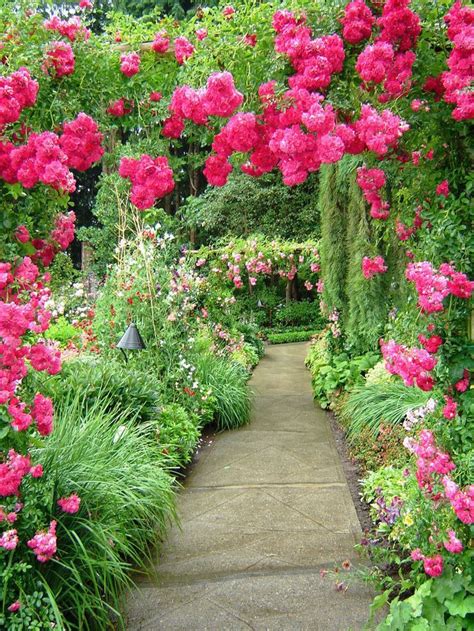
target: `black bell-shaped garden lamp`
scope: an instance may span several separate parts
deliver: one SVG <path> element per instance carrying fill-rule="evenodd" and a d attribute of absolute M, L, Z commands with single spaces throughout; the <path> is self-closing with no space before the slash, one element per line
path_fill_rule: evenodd
<path fill-rule="evenodd" d="M 122 337 L 117 344 L 117 348 L 119 348 L 123 353 L 125 357 L 126 361 L 129 361 L 125 350 L 141 350 L 145 349 L 145 345 L 141 336 L 135 324 L 131 323 L 126 330 Z"/>

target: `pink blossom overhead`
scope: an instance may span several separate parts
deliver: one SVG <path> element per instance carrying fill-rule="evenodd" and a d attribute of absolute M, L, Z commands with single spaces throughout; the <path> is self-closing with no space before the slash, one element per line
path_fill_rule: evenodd
<path fill-rule="evenodd" d="M 27 108 L 31 107 L 35 104 L 39 88 L 38 82 L 31 78 L 29 71 L 22 66 L 20 69 L 12 73 L 8 76 L 0 76 L 0 130 L 6 125 L 18 121 L 23 110 Z"/>
<path fill-rule="evenodd" d="M 362 271 L 365 278 L 369 279 L 378 274 L 386 272 L 388 269 L 382 256 L 377 256 L 373 257 L 375 258 L 363 257 L 362 264 Z"/>
<path fill-rule="evenodd" d="M 343 27 L 343 38 L 351 44 L 357 44 L 370 37 L 375 20 L 375 18 L 369 8 L 363 0 L 353 0 L 344 8 L 344 16 L 341 20 Z"/>
<path fill-rule="evenodd" d="M 195 50 L 192 44 L 185 36 L 180 36 L 175 39 L 174 43 L 174 47 L 175 57 L 178 63 L 178 64 L 182 65 L 185 61 L 191 57 Z"/>
<path fill-rule="evenodd" d="M 89 116 L 81 112 L 74 120 L 63 125 L 63 132 L 60 138 L 60 145 L 62 149 L 67 155 L 69 168 L 73 168 L 79 171 L 85 171 L 91 167 L 94 163 L 100 160 L 104 152 L 102 145 L 103 135 L 98 129 L 97 123 Z"/>
<path fill-rule="evenodd" d="M 52 74 L 54 77 L 59 78 L 73 74 L 75 67 L 75 59 L 72 47 L 69 43 L 58 41 L 54 41 L 49 44 L 46 50 L 42 68 L 44 72 Z"/>
<path fill-rule="evenodd" d="M 86 42 L 89 38 L 91 33 L 87 28 L 83 26 L 80 18 L 76 16 L 69 19 L 68 21 L 62 20 L 57 16 L 53 16 L 53 17 L 45 21 L 43 25 L 45 29 L 55 31 L 72 42 L 82 38 Z"/>
<path fill-rule="evenodd" d="M 155 158 L 145 154 L 138 159 L 123 157 L 120 162 L 119 173 L 121 177 L 130 179 L 132 185 L 130 199 L 133 204 L 142 211 L 152 207 L 157 199 L 164 197 L 174 189 L 173 173 L 166 157 L 162 156 Z"/>
<path fill-rule="evenodd" d="M 120 70 L 126 77 L 130 78 L 138 73 L 140 68 L 141 62 L 140 55 L 139 57 L 138 53 L 133 52 L 126 54 L 122 54 L 120 58 Z"/>

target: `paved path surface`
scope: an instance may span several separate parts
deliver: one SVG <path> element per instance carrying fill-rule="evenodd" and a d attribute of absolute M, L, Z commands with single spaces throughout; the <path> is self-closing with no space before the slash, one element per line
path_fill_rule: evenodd
<path fill-rule="evenodd" d="M 178 503 L 182 526 L 171 530 L 159 556 L 156 579 L 143 580 L 130 596 L 128 606 L 128 631 L 277 630 L 355 631 L 363 628 L 372 596 L 367 588 L 352 583 L 346 593 L 335 592 L 332 578 L 320 578 L 320 570 L 354 557 L 353 547 L 360 535 L 360 526 L 325 413 L 314 405 L 309 374 L 303 365 L 307 344 L 289 344 L 270 347 L 252 377 L 251 387 L 255 394 L 252 422 L 242 429 L 221 434 L 207 447 L 186 481 Z"/>

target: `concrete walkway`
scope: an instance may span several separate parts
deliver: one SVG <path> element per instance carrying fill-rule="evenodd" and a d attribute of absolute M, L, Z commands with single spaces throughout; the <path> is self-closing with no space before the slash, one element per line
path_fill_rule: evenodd
<path fill-rule="evenodd" d="M 367 617 L 371 594 L 365 586 L 352 583 L 346 593 L 336 592 L 332 578 L 320 578 L 320 570 L 354 557 L 353 547 L 360 535 L 360 526 L 325 413 L 313 404 L 310 376 L 303 365 L 307 344 L 290 344 L 270 347 L 251 379 L 251 387 L 255 394 L 252 423 L 241 429 L 221 434 L 207 447 L 186 481 L 177 503 L 183 528 L 173 528 L 159 555 L 156 580 L 149 579 L 140 583 L 130 596 L 128 606 L 128 630 L 216 631 L 250 629 L 277 630 L 355 631 L 362 629 Z"/>

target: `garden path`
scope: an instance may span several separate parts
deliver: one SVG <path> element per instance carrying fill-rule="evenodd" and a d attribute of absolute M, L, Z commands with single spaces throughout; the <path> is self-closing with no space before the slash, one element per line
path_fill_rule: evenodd
<path fill-rule="evenodd" d="M 336 592 L 332 577 L 320 577 L 320 570 L 354 557 L 353 547 L 362 533 L 326 414 L 314 404 L 309 373 L 303 365 L 307 344 L 270 346 L 249 383 L 255 394 L 251 423 L 241 429 L 220 434 L 207 446 L 186 480 L 178 501 L 181 529 L 173 527 L 159 554 L 155 578 L 140 582 L 128 600 L 128 631 L 144 630 L 215 631 L 248 629 L 263 630 L 309 629 L 319 631 L 360 630 L 364 625 L 372 595 L 365 585 L 351 583 L 347 592 Z"/>

